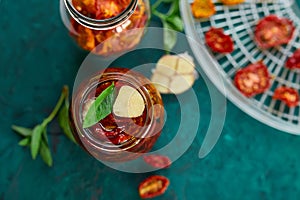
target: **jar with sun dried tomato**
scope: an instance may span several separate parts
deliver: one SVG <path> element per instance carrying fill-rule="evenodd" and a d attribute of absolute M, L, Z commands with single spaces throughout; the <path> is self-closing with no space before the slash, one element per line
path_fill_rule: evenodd
<path fill-rule="evenodd" d="M 123 52 L 131 49 L 139 43 L 144 33 L 144 29 L 150 16 L 149 1 L 147 0 L 61 0 L 61 13 L 63 21 L 69 30 L 71 35 L 79 46 L 83 49 L 92 52 L 97 55 L 108 56 Z"/>
<path fill-rule="evenodd" d="M 134 159 L 146 152 L 150 151 L 160 134 L 163 126 L 164 118 L 164 111 L 162 99 L 159 93 L 151 82 L 142 74 L 127 68 L 108 68 L 95 74 L 86 80 L 80 83 L 78 87 L 74 89 L 70 111 L 70 124 L 74 136 L 80 146 L 98 160 L 103 161 L 125 161 Z M 96 118 L 103 113 L 106 115 L 101 118 Z M 90 111 L 95 106 L 94 113 Z"/>

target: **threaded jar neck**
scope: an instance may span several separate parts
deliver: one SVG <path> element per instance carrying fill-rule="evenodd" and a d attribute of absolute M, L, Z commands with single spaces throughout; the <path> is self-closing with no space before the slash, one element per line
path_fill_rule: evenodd
<path fill-rule="evenodd" d="M 72 0 L 64 0 L 64 3 L 67 10 L 71 17 L 75 20 L 80 24 L 88 28 L 95 30 L 105 30 L 114 28 L 120 25 L 126 21 L 134 12 L 138 3 L 138 0 L 132 0 L 124 10 L 116 16 L 110 18 L 102 19 L 96 19 L 88 17 L 80 13 L 73 5 L 71 1 Z"/>

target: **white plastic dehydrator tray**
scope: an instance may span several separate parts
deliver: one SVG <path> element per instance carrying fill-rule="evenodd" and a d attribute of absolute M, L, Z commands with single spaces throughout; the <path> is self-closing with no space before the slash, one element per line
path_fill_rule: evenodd
<path fill-rule="evenodd" d="M 231 6 L 226 6 L 219 2 L 214 2 L 216 10 L 215 14 L 209 18 L 201 19 L 195 19 L 192 14 L 190 7 L 190 1 L 186 0 L 180 1 L 181 15 L 185 25 L 185 32 L 191 39 L 189 41 L 191 48 L 202 69 L 217 88 L 223 91 L 222 87 L 226 87 L 226 97 L 230 100 L 242 110 L 258 120 L 270 126 L 289 133 L 300 135 L 300 107 L 289 108 L 285 103 L 272 99 L 273 93 L 276 88 L 280 86 L 288 86 L 300 91 L 300 70 L 291 70 L 284 67 L 285 61 L 296 49 L 300 48 L 300 39 L 299 34 L 300 22 L 299 18 L 300 14 L 298 4 L 292 0 L 247 0 L 242 4 Z M 254 29 L 259 19 L 271 14 L 274 14 L 280 17 L 288 18 L 292 20 L 296 28 L 295 32 L 292 39 L 288 44 L 266 50 L 259 49 L 254 41 Z M 268 91 L 252 98 L 248 98 L 241 94 L 236 88 L 233 83 L 233 79 L 237 70 L 260 60 L 263 60 L 272 76 L 271 86 Z M 234 51 L 230 54 L 224 54 L 212 53 L 205 44 L 204 37 L 205 32 L 211 27 L 223 28 L 225 33 L 231 35 L 234 41 Z M 216 73 L 221 74 L 222 79 L 216 78 Z M 194 43 L 195 39 L 200 45 L 200 49 Z"/>

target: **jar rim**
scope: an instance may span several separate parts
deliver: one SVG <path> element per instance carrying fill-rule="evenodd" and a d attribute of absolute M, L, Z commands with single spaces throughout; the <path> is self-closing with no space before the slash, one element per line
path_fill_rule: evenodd
<path fill-rule="evenodd" d="M 108 143 L 104 143 L 94 137 L 90 130 L 82 129 L 78 127 L 78 122 L 82 122 L 82 107 L 87 98 L 86 98 L 92 89 L 102 83 L 98 82 L 101 76 L 105 73 L 105 76 L 112 74 L 116 76 L 121 75 L 125 78 L 121 79 L 118 76 L 118 80 L 129 82 L 132 86 L 138 86 L 139 82 L 134 76 L 127 73 L 129 72 L 138 73 L 131 70 L 125 73 L 115 72 L 105 72 L 105 70 L 92 76 L 87 82 L 90 86 L 86 87 L 82 90 L 81 99 L 78 106 L 71 106 L 78 110 L 72 114 L 78 116 L 73 116 L 74 121 L 76 129 L 88 139 L 88 143 L 96 148 L 111 152 L 115 152 L 122 151 L 129 149 L 138 143 L 139 143 L 142 138 L 147 137 L 154 119 L 153 112 L 150 112 L 147 106 L 145 107 L 147 114 L 146 113 L 147 119 L 146 121 L 150 121 L 150 125 L 146 125 L 146 129 L 143 129 L 143 134 L 139 134 L 138 137 L 132 138 L 121 144 L 117 145 L 113 145 Z M 140 87 L 142 88 L 138 88 L 140 94 L 142 95 L 146 105 L 149 103 L 152 104 L 151 97 L 146 88 Z M 114 80 L 114 76 L 103 81 L 104 82 L 110 81 Z M 123 79 L 130 79 L 129 81 Z M 125 148 L 119 148 L 125 146 Z M 79 112 L 78 115 L 75 113 Z M 74 103 L 72 99 L 72 104 Z M 118 68 L 113 68 L 116 69 Z M 119 68 L 122 69 L 124 68 Z"/>
<path fill-rule="evenodd" d="M 73 5 L 70 1 L 71 0 L 64 0 L 65 7 L 67 8 L 68 12 L 74 20 L 75 20 L 80 24 L 88 28 L 96 30 L 102 30 L 114 28 L 120 25 L 126 21 L 134 12 L 137 6 L 138 2 L 138 0 L 131 0 L 128 6 L 120 13 L 116 16 L 110 18 L 102 19 L 96 19 L 88 17 L 80 13 Z"/>

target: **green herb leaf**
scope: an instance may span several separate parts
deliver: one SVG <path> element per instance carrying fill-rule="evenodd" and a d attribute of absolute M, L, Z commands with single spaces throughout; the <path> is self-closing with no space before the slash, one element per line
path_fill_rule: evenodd
<path fill-rule="evenodd" d="M 98 122 L 103 119 L 107 116 L 112 112 L 113 103 L 114 99 L 114 91 L 115 87 L 113 82 L 112 85 L 111 85 L 104 90 L 96 99 L 90 107 L 87 113 L 83 122 L 83 128 L 87 128 L 92 126 Z"/>
<path fill-rule="evenodd" d="M 166 20 L 168 23 L 172 28 L 173 29 L 177 31 L 183 31 L 183 24 L 182 20 L 179 16 L 173 15 L 171 15 L 167 17 Z"/>
<path fill-rule="evenodd" d="M 171 30 L 179 31 L 183 31 L 184 28 L 182 20 L 180 14 L 179 4 L 179 0 L 158 0 L 152 5 L 151 10 L 152 14 L 158 17 L 161 21 L 163 25 L 164 31 L 163 35 L 164 41 L 164 48 L 168 53 L 172 50 L 175 45 L 177 41 L 177 33 Z M 164 13 L 159 12 L 157 9 L 161 3 L 170 5 L 168 12 L 164 14 Z"/>
<path fill-rule="evenodd" d="M 30 145 L 30 139 L 31 138 L 27 137 L 23 139 L 17 144 L 20 146 L 26 146 Z"/>
<path fill-rule="evenodd" d="M 40 146 L 40 153 L 41 157 L 46 164 L 50 167 L 52 166 L 53 162 L 53 161 L 52 157 L 51 152 L 47 143 L 43 140 L 42 139 Z"/>
<path fill-rule="evenodd" d="M 53 161 L 49 147 L 47 132 L 47 126 L 57 115 L 60 110 L 62 114 L 60 118 L 61 123 L 62 121 L 67 122 L 68 120 L 68 116 L 69 98 L 68 100 L 69 91 L 68 86 L 64 86 L 60 97 L 57 103 L 52 111 L 48 117 L 43 120 L 41 124 L 36 125 L 33 129 L 34 130 L 23 127 L 13 125 L 12 128 L 14 131 L 24 137 L 19 143 L 20 146 L 29 146 L 33 160 L 36 158 L 39 151 L 45 163 L 49 166 L 52 166 Z M 66 132 L 67 123 L 63 123 L 64 125 L 63 130 Z M 69 129 L 69 134 L 71 133 Z M 72 141 L 74 138 L 72 139 L 69 137 Z"/>
<path fill-rule="evenodd" d="M 22 136 L 27 137 L 27 136 L 31 136 L 32 134 L 32 130 L 28 128 L 25 128 L 20 126 L 12 125 L 12 127 L 11 127 L 14 131 Z"/>
<path fill-rule="evenodd" d="M 41 140 L 44 140 L 48 146 L 48 138 L 47 133 L 47 129 L 46 127 L 43 131 L 42 138 Z"/>
<path fill-rule="evenodd" d="M 33 159 L 35 159 L 39 151 L 41 141 L 41 137 L 45 128 L 41 125 L 37 125 L 33 130 L 31 144 L 30 143 L 31 150 L 31 154 Z"/>
<path fill-rule="evenodd" d="M 164 49 L 169 52 L 170 51 L 172 50 L 176 43 L 177 39 L 177 33 L 173 30 L 172 29 L 170 25 L 166 22 L 163 22 L 164 32 L 163 31 L 164 45 Z"/>
<path fill-rule="evenodd" d="M 58 115 L 58 121 L 60 126 L 64 133 L 72 142 L 76 143 L 76 141 L 73 136 L 69 123 L 69 111 L 68 113 L 69 107 L 69 103 L 68 98 L 66 98 L 64 103 Z"/>

